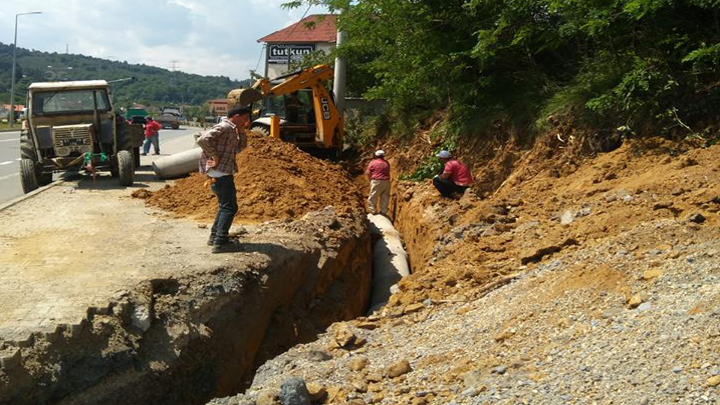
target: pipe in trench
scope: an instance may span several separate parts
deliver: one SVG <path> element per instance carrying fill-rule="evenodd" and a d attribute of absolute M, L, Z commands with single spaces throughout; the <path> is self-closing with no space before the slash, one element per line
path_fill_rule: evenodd
<path fill-rule="evenodd" d="M 407 254 L 403 246 L 399 233 L 388 218 L 384 216 L 368 214 L 368 219 L 370 223 L 370 231 L 373 239 L 378 238 L 373 247 L 373 276 L 371 288 L 371 295 L 368 315 L 385 305 L 394 291 L 393 287 L 404 277 L 409 276 L 410 272 Z"/>

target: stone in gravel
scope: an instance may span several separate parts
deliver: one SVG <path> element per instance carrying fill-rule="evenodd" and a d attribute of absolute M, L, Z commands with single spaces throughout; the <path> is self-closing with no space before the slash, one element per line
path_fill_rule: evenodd
<path fill-rule="evenodd" d="M 307 388 L 310 398 L 313 403 L 323 401 L 327 396 L 327 391 L 322 385 L 315 383 L 307 383 Z"/>
<path fill-rule="evenodd" d="M 658 269 L 652 269 L 644 272 L 642 276 L 644 280 L 648 281 L 661 276 L 663 274 L 662 270 Z"/>
<path fill-rule="evenodd" d="M 412 405 L 427 405 L 428 403 L 426 399 L 424 399 L 426 398 L 416 397 L 412 399 L 411 404 Z"/>
<path fill-rule="evenodd" d="M 394 378 L 403 375 L 412 371 L 410 364 L 407 360 L 402 360 L 392 365 L 388 368 L 386 372 L 389 378 Z"/>
<path fill-rule="evenodd" d="M 308 360 L 316 362 L 320 362 L 330 360 L 332 359 L 332 356 L 325 352 L 324 351 L 312 350 L 313 351 L 309 351 L 307 356 Z"/>
<path fill-rule="evenodd" d="M 135 307 L 131 316 L 131 323 L 143 331 L 147 331 L 152 323 L 152 318 L 151 314 L 150 309 L 147 305 L 140 305 Z"/>
<path fill-rule="evenodd" d="M 575 217 L 574 212 L 570 210 L 566 210 L 561 216 L 560 221 L 561 225 L 568 225 L 572 223 L 574 221 Z"/>
<path fill-rule="evenodd" d="M 364 357 L 358 357 L 351 360 L 349 364 L 349 368 L 353 371 L 358 371 L 362 370 L 366 367 L 368 363 L 368 359 L 367 358 L 363 356 Z"/>
<path fill-rule="evenodd" d="M 698 213 L 694 213 L 688 217 L 688 221 L 700 224 L 701 223 L 703 223 L 706 219 L 704 216 Z"/>
<path fill-rule="evenodd" d="M 416 303 L 408 305 L 404 309 L 404 314 L 408 314 L 416 312 L 424 308 L 425 306 L 421 303 Z"/>
<path fill-rule="evenodd" d="M 473 370 L 466 373 L 462 375 L 464 387 L 467 389 L 478 387 L 482 381 L 482 377 L 481 373 L 477 370 Z"/>
<path fill-rule="evenodd" d="M 279 398 L 281 403 L 284 405 L 311 405 L 310 396 L 308 391 L 304 379 L 297 377 L 292 377 L 282 382 Z"/>
<path fill-rule="evenodd" d="M 281 405 L 277 399 L 277 395 L 274 391 L 267 389 L 269 390 L 264 390 L 259 393 L 256 402 L 257 405 Z"/>
<path fill-rule="evenodd" d="M 716 375 L 712 377 L 710 377 L 707 381 L 707 385 L 713 387 L 720 385 L 720 375 Z"/>
<path fill-rule="evenodd" d="M 649 302 L 645 302 L 643 303 L 637 307 L 637 310 L 641 312 L 647 311 L 651 309 L 652 309 L 652 304 Z"/>
<path fill-rule="evenodd" d="M 369 382 L 377 382 L 382 381 L 382 376 L 378 374 L 372 373 L 374 374 L 368 374 L 365 379 Z"/>
<path fill-rule="evenodd" d="M 674 366 L 672 370 L 673 372 L 674 373 L 681 373 L 683 370 L 684 369 L 680 366 L 675 366 L 675 368 Z"/>
<path fill-rule="evenodd" d="M 645 301 L 645 298 L 640 294 L 634 294 L 627 302 L 628 307 L 632 309 L 636 308 Z"/>
<path fill-rule="evenodd" d="M 504 375 L 507 370 L 507 366 L 503 365 L 499 365 L 492 369 L 492 372 L 495 373 L 502 375 L 503 373 Z"/>
<path fill-rule="evenodd" d="M 336 325 L 334 329 L 334 338 L 339 347 L 343 348 L 349 345 L 355 341 L 356 337 L 348 324 L 343 322 Z"/>

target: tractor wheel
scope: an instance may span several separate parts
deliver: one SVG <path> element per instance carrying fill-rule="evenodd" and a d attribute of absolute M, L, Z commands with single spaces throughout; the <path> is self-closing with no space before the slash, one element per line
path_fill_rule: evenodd
<path fill-rule="evenodd" d="M 122 186 L 131 186 L 134 181 L 134 164 L 133 157 L 130 151 L 124 150 L 118 152 L 117 157 L 117 164 L 119 184 Z"/>
<path fill-rule="evenodd" d="M 259 125 L 251 128 L 251 132 L 257 135 L 264 136 L 270 136 L 270 128 L 264 125 Z"/>
<path fill-rule="evenodd" d="M 37 189 L 39 187 L 38 180 L 35 168 L 35 163 L 33 160 L 22 158 L 20 162 L 20 173 L 21 185 L 24 193 L 26 194 Z"/>
<path fill-rule="evenodd" d="M 28 130 L 22 130 L 20 135 L 20 139 L 21 159 L 29 159 L 33 161 L 37 161 L 35 150 L 31 139 L 27 131 Z"/>

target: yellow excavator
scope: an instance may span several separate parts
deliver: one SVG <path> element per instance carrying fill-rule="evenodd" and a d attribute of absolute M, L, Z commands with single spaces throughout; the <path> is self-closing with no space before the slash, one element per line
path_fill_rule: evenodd
<path fill-rule="evenodd" d="M 325 151 L 336 156 L 342 151 L 344 132 L 343 120 L 327 88 L 327 83 L 333 76 L 334 72 L 331 66 L 323 64 L 286 74 L 273 79 L 261 78 L 250 88 L 232 90 L 228 95 L 228 109 L 252 104 L 254 113 L 250 129 L 256 133 L 274 137 L 296 145 L 302 149 L 310 151 Z"/>

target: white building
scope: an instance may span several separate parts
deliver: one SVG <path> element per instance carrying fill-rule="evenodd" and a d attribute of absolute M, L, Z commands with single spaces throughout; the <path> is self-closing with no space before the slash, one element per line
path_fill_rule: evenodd
<path fill-rule="evenodd" d="M 328 53 L 335 46 L 336 38 L 335 15 L 329 14 L 325 15 L 311 15 L 296 23 L 259 39 L 258 43 L 264 43 L 266 47 L 266 52 L 264 76 L 272 79 L 288 72 L 289 61 L 297 61 L 302 59 L 304 55 L 317 51 Z"/>

